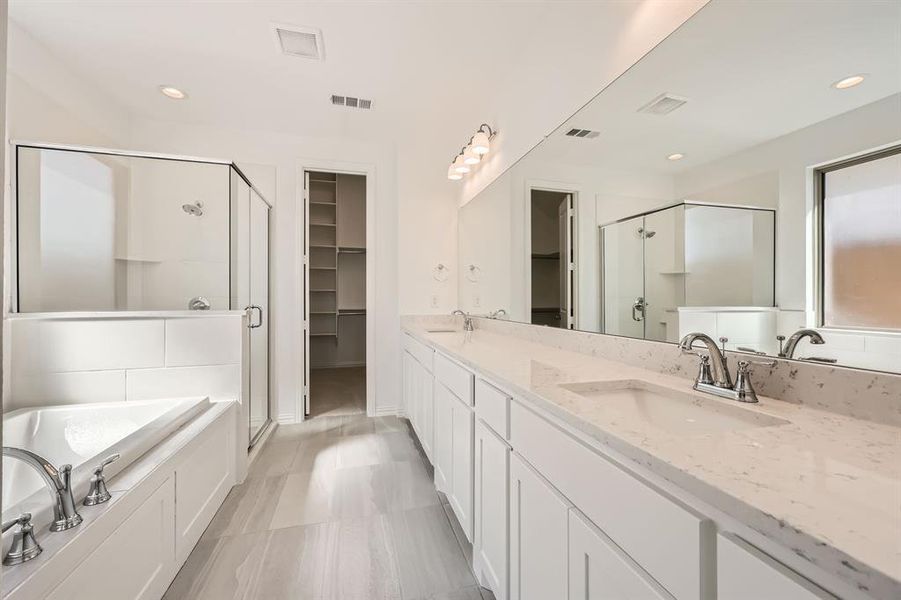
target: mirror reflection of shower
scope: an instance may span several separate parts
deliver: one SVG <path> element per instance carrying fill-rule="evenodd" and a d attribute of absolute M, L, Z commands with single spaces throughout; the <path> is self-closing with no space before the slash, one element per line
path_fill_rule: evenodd
<path fill-rule="evenodd" d="M 202 202 L 198 201 L 192 204 L 182 204 L 182 210 L 186 213 L 193 216 L 203 216 L 203 207 Z"/>

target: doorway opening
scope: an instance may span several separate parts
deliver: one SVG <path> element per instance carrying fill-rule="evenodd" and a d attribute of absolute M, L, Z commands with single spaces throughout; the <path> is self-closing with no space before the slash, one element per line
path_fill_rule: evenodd
<path fill-rule="evenodd" d="M 306 418 L 324 416 L 363 414 L 367 413 L 366 344 L 367 318 L 367 175 L 307 170 L 304 174 L 306 229 L 306 332 L 304 413 Z"/>
<path fill-rule="evenodd" d="M 575 320 L 573 268 L 574 264 L 573 249 L 574 214 L 572 193 L 532 188 L 530 195 L 531 320 L 532 324 L 571 329 L 574 327 Z"/>

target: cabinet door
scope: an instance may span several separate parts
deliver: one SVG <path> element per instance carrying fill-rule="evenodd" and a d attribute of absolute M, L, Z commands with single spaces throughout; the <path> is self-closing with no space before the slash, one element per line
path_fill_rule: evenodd
<path fill-rule="evenodd" d="M 409 352 L 404 350 L 402 360 L 403 396 L 406 413 L 415 432 L 419 437 L 418 410 L 418 404 L 415 393 L 413 363 L 414 360 Z"/>
<path fill-rule="evenodd" d="M 115 598 L 145 600 L 161 598 L 176 573 L 174 527 L 175 487 L 173 478 L 169 478 L 155 491 L 105 540 L 59 585 L 46 598 L 50 600 L 92 600 L 98 598 Z"/>
<path fill-rule="evenodd" d="M 751 545 L 734 536 L 720 534 L 717 538 L 717 597 L 721 600 L 755 600 L 766 598 L 785 600 L 819 600 L 832 599 L 836 598 Z"/>
<path fill-rule="evenodd" d="M 474 498 L 474 530 L 473 541 L 474 567 L 480 584 L 491 589 L 497 600 L 508 600 L 509 484 L 510 450 L 506 443 L 480 421 L 475 423 Z"/>
<path fill-rule="evenodd" d="M 651 582 L 649 577 L 599 530 L 574 510 L 569 515 L 569 598 L 573 600 L 665 600 L 670 597 L 657 585 Z"/>
<path fill-rule="evenodd" d="M 450 394 L 449 402 L 451 406 L 452 463 L 450 504 L 468 540 L 472 542 L 473 520 L 472 514 L 473 494 L 473 461 L 474 419 L 471 407 L 455 396 Z"/>
<path fill-rule="evenodd" d="M 513 453 L 511 458 L 510 489 L 511 496 L 510 511 L 510 598 L 517 600 L 539 600 L 562 599 L 567 597 L 568 572 L 567 562 L 568 550 L 567 533 L 569 504 L 552 487 L 517 454 Z"/>
<path fill-rule="evenodd" d="M 436 488 L 450 497 L 452 493 L 453 453 L 453 404 L 452 394 L 441 383 L 436 383 L 434 393 L 433 403 L 434 409 L 434 460 L 435 482 Z"/>
<path fill-rule="evenodd" d="M 434 463 L 433 451 L 434 445 L 434 410 L 433 395 L 434 379 L 431 373 L 417 361 L 416 364 L 417 378 L 417 394 L 420 404 L 421 435 L 420 441 L 429 460 Z"/>

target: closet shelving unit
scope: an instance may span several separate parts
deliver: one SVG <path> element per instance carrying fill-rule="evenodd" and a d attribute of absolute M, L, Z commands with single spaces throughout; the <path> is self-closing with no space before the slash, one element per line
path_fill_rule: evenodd
<path fill-rule="evenodd" d="M 312 367 L 349 366 L 363 363 L 365 359 L 366 279 L 366 213 L 365 176 L 317 172 L 309 172 L 310 304 L 310 327 Z"/>

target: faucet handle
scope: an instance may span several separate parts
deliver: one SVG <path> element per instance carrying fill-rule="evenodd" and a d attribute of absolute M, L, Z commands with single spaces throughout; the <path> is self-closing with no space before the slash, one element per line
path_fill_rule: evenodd
<path fill-rule="evenodd" d="M 14 565 L 24 563 L 38 556 L 43 550 L 36 540 L 31 522 L 32 517 L 31 513 L 24 513 L 18 517 L 3 523 L 0 527 L 4 533 L 14 526 L 19 524 L 19 528 L 14 534 L 14 538 L 9 550 L 2 561 L 4 565 Z"/>
<path fill-rule="evenodd" d="M 84 506 L 92 506 L 107 502 L 112 497 L 106 486 L 105 477 L 103 473 L 104 468 L 113 462 L 120 458 L 120 454 L 116 453 L 107 457 L 98 466 L 94 468 L 90 489 L 83 502 Z"/>

